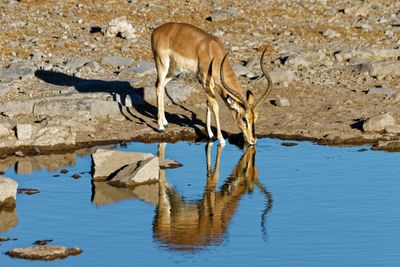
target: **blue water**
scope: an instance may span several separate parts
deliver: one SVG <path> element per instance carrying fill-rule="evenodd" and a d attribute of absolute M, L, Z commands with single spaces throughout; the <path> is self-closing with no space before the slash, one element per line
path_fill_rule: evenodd
<path fill-rule="evenodd" d="M 77 156 L 75 165 L 64 167 L 70 171 L 66 175 L 58 171 L 35 170 L 30 174 L 16 174 L 14 168 L 8 169 L 5 174 L 18 182 L 20 188 L 37 188 L 41 192 L 36 195 L 17 195 L 17 210 L 18 224 L 4 232 L 0 232 L 0 236 L 13 237 L 19 240 L 0 243 L 0 249 L 3 253 L 13 248 L 31 246 L 36 239 L 53 239 L 53 245 L 77 246 L 85 250 L 81 255 L 54 262 L 31 261 L 12 259 L 5 255 L 0 255 L 0 266 L 334 266 L 400 266 L 400 154 L 374 151 L 359 152 L 360 147 L 326 147 L 307 142 L 299 142 L 295 147 L 284 147 L 279 140 L 261 139 L 256 146 L 255 162 L 256 172 L 250 158 L 241 158 L 244 152 L 233 145 L 227 145 L 221 152 L 218 184 L 215 192 L 223 191 L 228 201 L 222 214 L 224 224 L 220 233 L 205 234 L 199 243 L 179 245 L 179 233 L 185 233 L 190 212 L 197 211 L 206 193 L 207 175 L 205 145 L 182 142 L 166 145 L 166 157 L 181 162 L 184 167 L 166 170 L 165 175 L 167 182 L 186 209 L 180 212 L 184 219 L 171 226 L 177 234 L 165 239 L 159 238 L 158 233 L 153 226 L 160 213 L 156 205 L 138 198 L 128 198 L 108 204 L 92 203 L 91 156 Z M 157 144 L 130 143 L 127 147 L 115 147 L 119 150 L 157 153 Z M 235 192 L 242 181 L 247 181 L 243 191 L 235 198 Z M 215 144 L 211 151 L 212 165 L 216 161 L 217 148 Z M 222 217 L 217 213 L 207 219 L 211 222 Z M 74 173 L 83 173 L 78 181 L 70 177 Z M 204 214 L 200 213 L 204 225 L 207 221 Z M 258 179 L 264 193 L 255 183 Z"/>

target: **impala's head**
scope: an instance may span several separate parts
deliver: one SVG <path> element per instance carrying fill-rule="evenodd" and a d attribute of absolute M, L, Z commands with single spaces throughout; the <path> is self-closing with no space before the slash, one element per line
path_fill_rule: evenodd
<path fill-rule="evenodd" d="M 266 77 L 268 81 L 268 86 L 263 94 L 260 99 L 256 103 L 253 93 L 249 90 L 247 91 L 245 99 L 229 87 L 225 81 L 224 76 L 223 66 L 226 59 L 228 52 L 224 57 L 221 63 L 220 72 L 221 82 L 223 86 L 228 93 L 227 95 L 226 101 L 230 107 L 232 114 L 237 125 L 243 134 L 245 142 L 253 146 L 256 142 L 255 129 L 255 124 L 257 120 L 258 116 L 258 112 L 255 112 L 260 105 L 266 98 L 268 93 L 270 90 L 272 82 L 269 76 L 265 71 L 263 65 L 263 60 L 267 47 L 263 51 L 260 61 L 261 67 L 264 77 Z"/>

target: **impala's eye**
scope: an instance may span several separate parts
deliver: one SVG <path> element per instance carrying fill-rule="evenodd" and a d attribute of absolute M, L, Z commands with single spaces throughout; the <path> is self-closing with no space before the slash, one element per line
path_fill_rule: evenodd
<path fill-rule="evenodd" d="M 243 123 L 246 125 L 247 125 L 247 121 L 246 118 L 242 118 Z"/>

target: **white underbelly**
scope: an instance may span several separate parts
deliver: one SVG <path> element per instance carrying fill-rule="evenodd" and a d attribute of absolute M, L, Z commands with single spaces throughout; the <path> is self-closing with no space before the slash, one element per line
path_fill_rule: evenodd
<path fill-rule="evenodd" d="M 171 54 L 170 58 L 172 62 L 171 62 L 174 66 L 176 68 L 181 71 L 191 72 L 197 74 L 198 70 L 198 60 L 194 59 L 187 58 L 180 55 L 176 53 L 171 53 Z"/>

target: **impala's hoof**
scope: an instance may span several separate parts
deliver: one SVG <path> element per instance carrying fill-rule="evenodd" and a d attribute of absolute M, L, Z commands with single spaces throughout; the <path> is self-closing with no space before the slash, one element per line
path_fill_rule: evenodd
<path fill-rule="evenodd" d="M 165 130 L 163 129 L 158 129 L 157 132 L 160 133 L 164 133 Z"/>

